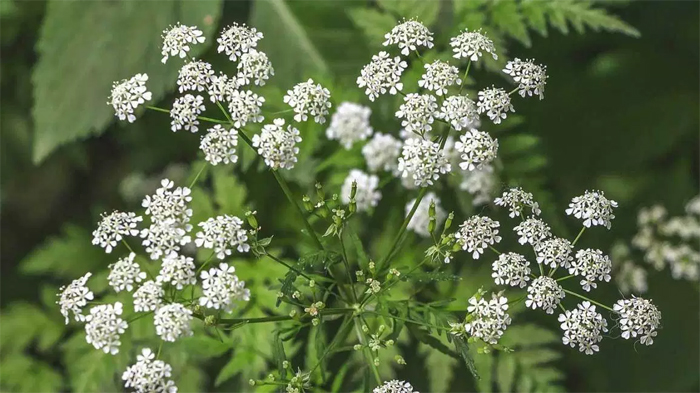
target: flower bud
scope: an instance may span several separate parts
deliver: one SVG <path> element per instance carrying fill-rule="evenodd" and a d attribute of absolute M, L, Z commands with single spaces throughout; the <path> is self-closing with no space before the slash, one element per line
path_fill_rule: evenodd
<path fill-rule="evenodd" d="M 319 200 L 325 200 L 325 195 L 323 191 L 322 185 L 320 183 L 316 183 L 315 185 L 316 191 L 317 196 Z"/>
<path fill-rule="evenodd" d="M 253 229 L 257 229 L 258 227 L 258 222 L 255 216 L 255 214 L 258 212 L 254 211 L 249 211 L 245 213 L 247 220 L 249 224 Z"/>
<path fill-rule="evenodd" d="M 448 215 L 446 220 L 444 224 L 444 230 L 448 230 L 451 226 L 454 218 L 454 212 L 450 212 Z"/>
<path fill-rule="evenodd" d="M 304 207 L 307 212 L 313 212 L 314 208 L 310 198 L 306 195 L 304 195 L 302 199 L 303 205 Z"/>
<path fill-rule="evenodd" d="M 207 315 L 204 320 L 204 324 L 207 326 L 214 326 L 216 323 L 216 317 L 213 315 Z"/>
<path fill-rule="evenodd" d="M 251 386 L 255 386 L 256 385 L 256 381 L 254 379 L 250 379 L 249 381 L 249 385 Z"/>
<path fill-rule="evenodd" d="M 436 218 L 434 217 L 430 217 L 429 220 L 428 227 L 428 231 L 429 233 L 433 233 L 435 229 L 436 225 Z"/>
<path fill-rule="evenodd" d="M 406 361 L 405 360 L 402 356 L 398 355 L 397 354 L 394 358 L 397 363 L 397 364 L 402 365 L 406 365 Z"/>

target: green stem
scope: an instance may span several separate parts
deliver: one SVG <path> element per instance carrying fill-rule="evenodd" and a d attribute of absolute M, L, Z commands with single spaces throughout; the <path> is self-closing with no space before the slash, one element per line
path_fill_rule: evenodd
<path fill-rule="evenodd" d="M 156 356 L 156 359 L 159 359 L 160 354 L 162 349 L 163 343 L 162 339 L 161 342 L 160 342 Z"/>
<path fill-rule="evenodd" d="M 468 61 L 467 67 L 463 76 L 462 81 L 460 85 L 459 93 L 461 93 L 462 90 L 467 78 L 467 76 L 469 72 L 471 64 L 471 60 Z"/>
<path fill-rule="evenodd" d="M 122 239 L 122 242 L 127 248 L 131 253 L 135 253 L 128 243 L 126 241 L 123 237 Z"/>
<path fill-rule="evenodd" d="M 337 345 L 340 342 L 346 339 L 352 326 L 351 322 L 353 318 L 346 318 L 342 323 L 337 333 L 324 352 L 319 359 L 317 363 L 309 372 L 310 374 L 318 368 L 322 363 L 326 356 L 332 352 L 333 347 Z"/>
<path fill-rule="evenodd" d="M 229 325 L 248 324 L 272 322 L 291 320 L 295 318 L 287 315 L 278 315 L 280 316 L 275 316 L 252 318 L 237 318 L 221 319 L 217 321 L 217 325 Z M 355 309 L 351 308 L 327 308 L 319 311 L 319 315 L 336 315 L 349 314 L 355 312 Z M 194 315 L 201 319 L 205 319 L 200 315 Z"/>
<path fill-rule="evenodd" d="M 405 318 L 396 316 L 389 315 L 381 313 L 374 311 L 364 311 L 367 313 L 381 316 L 387 318 L 399 320 L 413 324 L 441 330 L 449 331 L 450 328 L 443 327 L 426 323 Z"/>
<path fill-rule="evenodd" d="M 198 116 L 197 119 L 218 124 L 223 124 L 228 123 L 228 121 L 216 119 L 200 116 Z M 152 110 L 165 113 L 170 113 L 170 110 L 153 106 L 146 105 L 145 107 Z"/>
<path fill-rule="evenodd" d="M 579 239 L 585 230 L 587 228 L 585 227 L 586 226 L 582 227 L 580 231 L 573 242 L 572 243 L 572 247 L 575 246 Z"/>
<path fill-rule="evenodd" d="M 519 90 L 519 86 L 515 88 L 508 93 L 508 95 L 511 95 Z"/>
<path fill-rule="evenodd" d="M 203 164 L 193 180 L 189 186 L 190 189 L 194 186 L 200 176 L 203 172 L 206 167 L 208 166 L 208 162 L 203 163 Z"/>
<path fill-rule="evenodd" d="M 281 264 L 290 270 L 294 271 L 297 274 L 309 280 L 312 280 L 312 278 L 306 274 L 292 266 L 288 264 L 279 258 L 273 255 L 266 252 L 265 255 L 269 257 L 271 259 Z"/>
<path fill-rule="evenodd" d="M 375 378 L 377 385 L 378 386 L 382 384 L 381 378 L 372 358 L 372 354 L 367 345 L 366 338 L 360 326 L 359 319 L 356 319 L 354 324 L 357 337 L 363 347 L 363 352 L 367 360 Z"/>
<path fill-rule="evenodd" d="M 593 300 L 589 298 L 572 291 L 565 289 L 564 288 L 564 292 L 575 296 L 599 306 L 611 312 L 615 311 L 611 308 L 603 304 Z"/>
<path fill-rule="evenodd" d="M 566 280 L 572 277 L 575 277 L 575 275 L 571 274 L 573 275 L 570 275 L 560 278 L 556 280 L 557 282 Z"/>
<path fill-rule="evenodd" d="M 499 255 L 503 254 L 492 246 L 490 245 L 489 245 L 489 247 L 492 251 L 498 255 Z"/>
<path fill-rule="evenodd" d="M 351 291 L 352 299 L 355 304 L 358 303 L 358 299 L 353 282 L 352 276 L 346 250 L 343 239 L 343 233 L 341 232 L 339 236 L 342 253 L 342 258 L 345 268 L 349 286 Z"/>

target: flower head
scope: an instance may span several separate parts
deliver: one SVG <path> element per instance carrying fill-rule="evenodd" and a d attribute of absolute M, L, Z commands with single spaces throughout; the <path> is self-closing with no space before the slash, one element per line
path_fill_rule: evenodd
<path fill-rule="evenodd" d="M 184 256 L 173 252 L 165 257 L 164 256 L 159 274 L 156 278 L 157 283 L 168 283 L 174 286 L 179 290 L 183 289 L 187 285 L 193 285 L 196 283 L 195 270 L 195 266 L 193 258 Z"/>
<path fill-rule="evenodd" d="M 532 283 L 527 289 L 528 293 L 525 305 L 533 309 L 541 308 L 548 314 L 552 314 L 561 301 L 565 297 L 565 293 L 562 287 L 558 284 L 556 280 L 550 277 L 543 275 L 534 279 Z"/>
<path fill-rule="evenodd" d="M 349 102 L 343 102 L 338 107 L 335 113 L 332 115 L 330 125 L 326 132 L 327 137 L 332 140 L 338 140 L 345 149 L 350 149 L 354 142 L 365 140 L 372 134 L 373 130 L 370 124 L 369 120 L 371 113 L 371 108 Z"/>
<path fill-rule="evenodd" d="M 536 247 L 537 262 L 553 268 L 561 267 L 569 269 L 573 260 L 572 254 L 573 248 L 571 242 L 566 239 L 560 238 L 552 238 L 539 242 Z"/>
<path fill-rule="evenodd" d="M 420 393 L 414 390 L 411 384 L 405 381 L 393 380 L 387 381 L 382 385 L 374 388 L 373 393 Z"/>
<path fill-rule="evenodd" d="M 455 130 L 459 131 L 477 127 L 479 123 L 479 117 L 475 102 L 466 96 L 460 95 L 448 96 L 443 103 L 441 108 L 436 117 L 450 123 L 450 124 Z"/>
<path fill-rule="evenodd" d="M 419 86 L 432 91 L 439 96 L 447 95 L 447 90 L 450 86 L 462 84 L 462 81 L 459 76 L 459 72 L 458 68 L 443 61 L 437 60 L 431 63 L 426 63 L 424 67 L 426 71 L 422 76 L 422 79 L 417 82 Z"/>
<path fill-rule="evenodd" d="M 60 298 L 57 302 L 60 306 L 61 313 L 65 318 L 65 323 L 68 324 L 70 319 L 68 314 L 72 311 L 75 321 L 84 321 L 86 317 L 82 313 L 82 309 L 86 306 L 89 301 L 94 299 L 94 293 L 86 286 L 87 280 L 91 277 L 92 273 L 89 272 L 80 278 L 72 281 L 70 285 L 61 287 L 58 295 Z"/>
<path fill-rule="evenodd" d="M 274 70 L 270 61 L 265 53 L 253 49 L 248 52 L 241 55 L 238 65 L 237 83 L 240 85 L 246 85 L 253 83 L 258 86 L 263 86 L 270 77 L 274 75 Z"/>
<path fill-rule="evenodd" d="M 430 217 L 429 213 L 430 205 L 433 201 L 435 204 L 435 209 L 436 225 L 440 225 L 445 219 L 447 215 L 445 211 L 441 206 L 441 200 L 432 192 L 428 192 L 420 202 L 413 216 L 409 222 L 407 229 L 413 231 L 417 234 L 423 237 L 430 237 L 429 227 Z M 407 217 L 415 202 L 415 198 L 405 205 L 405 213 Z"/>
<path fill-rule="evenodd" d="M 582 287 L 585 291 L 589 291 L 593 288 L 597 288 L 596 280 L 609 282 L 611 278 L 610 274 L 612 269 L 612 263 L 608 256 L 603 254 L 602 251 L 595 249 L 583 249 L 578 251 L 569 269 L 569 274 L 579 275 L 583 277 L 580 283 Z"/>
<path fill-rule="evenodd" d="M 458 231 L 455 235 L 458 244 L 466 251 L 471 252 L 474 259 L 478 259 L 486 248 L 500 242 L 502 237 L 498 235 L 499 232 L 498 227 L 500 226 L 499 222 L 484 216 L 475 215 L 466 220 L 460 227 Z"/>
<path fill-rule="evenodd" d="M 611 222 L 615 217 L 612 210 L 618 206 L 617 202 L 607 199 L 602 191 L 593 191 L 586 191 L 584 195 L 574 197 L 566 210 L 566 214 L 571 215 L 579 219 L 584 220 L 583 225 L 587 227 L 598 225 L 603 225 L 610 230 Z"/>
<path fill-rule="evenodd" d="M 510 97 L 504 89 L 492 87 L 479 91 L 478 94 L 479 101 L 477 104 L 477 110 L 479 114 L 486 113 L 489 118 L 496 124 L 500 124 L 502 120 L 505 120 L 508 112 L 515 112 L 513 105 L 511 103 Z"/>
<path fill-rule="evenodd" d="M 238 131 L 233 128 L 229 130 L 218 124 L 208 130 L 207 134 L 201 137 L 200 148 L 205 153 L 205 160 L 214 165 L 221 163 L 228 164 L 237 162 L 238 158 L 236 150 L 238 142 Z"/>
<path fill-rule="evenodd" d="M 97 349 L 102 349 L 104 353 L 117 354 L 121 345 L 120 336 L 128 328 L 128 324 L 120 317 L 123 311 L 122 303 L 117 302 L 116 303 L 99 305 L 95 306 L 90 309 L 90 314 L 85 317 L 86 324 L 85 327 L 87 343 L 91 344 Z"/>
<path fill-rule="evenodd" d="M 210 64 L 199 60 L 194 60 L 187 63 L 180 69 L 177 81 L 180 93 L 187 91 L 206 91 L 211 82 L 211 79 L 214 73 Z"/>
<path fill-rule="evenodd" d="M 460 153 L 462 161 L 459 165 L 462 170 L 471 171 L 478 169 L 482 169 L 484 165 L 489 164 L 496 158 L 498 150 L 498 141 L 490 136 L 487 132 L 479 131 L 475 129 L 471 129 L 464 134 L 460 136 L 460 140 L 455 143 L 455 150 Z"/>
<path fill-rule="evenodd" d="M 482 54 L 484 52 L 490 53 L 494 60 L 498 59 L 493 41 L 491 40 L 479 30 L 470 32 L 467 29 L 458 36 L 451 38 L 450 45 L 452 46 L 455 58 L 467 58 L 471 61 L 478 61 Z"/>
<path fill-rule="evenodd" d="M 215 103 L 218 102 L 226 102 L 230 101 L 231 97 L 237 90 L 239 86 L 236 78 L 229 78 L 226 74 L 220 73 L 217 75 L 212 75 L 208 84 L 207 89 L 211 102 Z"/>
<path fill-rule="evenodd" d="M 124 290 L 132 292 L 134 283 L 140 282 L 146 278 L 146 273 L 141 271 L 138 263 L 134 262 L 136 254 L 132 252 L 128 257 L 121 258 L 115 263 L 110 266 L 110 272 L 108 277 L 109 285 L 117 292 Z"/>
<path fill-rule="evenodd" d="M 146 251 L 152 260 L 158 259 L 165 255 L 179 251 L 180 247 L 190 243 L 192 239 L 187 234 L 191 227 L 189 224 L 183 227 L 177 224 L 174 219 L 167 219 L 152 224 L 147 228 L 143 229 L 140 234 L 142 238 L 142 245 L 146 246 Z"/>
<path fill-rule="evenodd" d="M 387 46 L 396 44 L 399 48 L 404 56 L 408 56 L 412 51 L 416 51 L 419 46 L 429 48 L 433 48 L 433 34 L 420 22 L 413 20 L 408 20 L 394 27 L 390 32 L 385 34 L 385 40 L 382 45 Z"/>
<path fill-rule="evenodd" d="M 170 112 L 171 122 L 171 128 L 173 132 L 175 132 L 182 129 L 191 131 L 193 133 L 197 132 L 199 123 L 198 116 L 205 110 L 205 106 L 203 104 L 203 97 L 199 95 L 195 96 L 187 94 L 184 96 L 176 99 Z"/>
<path fill-rule="evenodd" d="M 649 300 L 636 297 L 629 299 L 624 299 L 617 301 L 613 307 L 614 312 L 620 315 L 619 324 L 622 332 L 621 336 L 625 339 L 635 338 L 639 337 L 642 344 L 649 345 L 653 345 L 653 339 L 657 334 L 657 330 L 661 323 L 661 314 L 657 307 Z"/>
<path fill-rule="evenodd" d="M 234 23 L 227 27 L 221 32 L 221 36 L 217 39 L 218 45 L 217 50 L 218 54 L 223 52 L 228 56 L 230 61 L 235 61 L 243 54 L 248 52 L 257 46 L 257 42 L 263 38 L 263 34 L 255 29 L 243 24 Z"/>
<path fill-rule="evenodd" d="M 538 216 L 541 212 L 538 203 L 534 201 L 533 195 L 519 187 L 515 188 L 512 188 L 504 192 L 501 197 L 496 198 L 494 201 L 495 205 L 508 207 L 509 211 L 509 216 L 512 218 L 522 216 L 525 208 L 529 208 L 532 214 Z"/>
<path fill-rule="evenodd" d="M 125 387 L 133 389 L 136 393 L 148 393 L 152 392 L 173 393 L 177 393 L 177 388 L 172 380 L 170 380 L 172 373 L 172 369 L 170 365 L 160 360 L 155 360 L 155 354 L 148 348 L 144 348 L 139 356 L 137 356 L 137 362 L 126 369 L 126 371 L 122 374 L 122 378 L 125 382 Z"/>
<path fill-rule="evenodd" d="M 92 233 L 93 237 L 92 244 L 104 248 L 107 253 L 111 253 L 114 247 L 116 247 L 118 242 L 122 240 L 124 236 L 136 236 L 140 233 L 137 227 L 139 222 L 143 221 L 142 217 L 138 216 L 131 212 L 128 213 L 124 212 L 114 211 L 108 215 L 103 214 L 97 228 Z"/>
<path fill-rule="evenodd" d="M 193 318 L 191 310 L 179 303 L 173 303 L 159 307 L 154 314 L 154 323 L 156 330 L 156 334 L 161 337 L 164 341 L 174 342 L 181 337 L 191 336 L 193 333 L 190 324 Z"/>
<path fill-rule="evenodd" d="M 190 45 L 194 45 L 198 43 L 203 43 L 205 39 L 202 31 L 193 26 L 186 26 L 178 23 L 174 26 L 169 26 L 169 28 L 163 31 L 163 44 L 161 52 L 162 56 L 161 62 L 165 64 L 168 58 L 172 56 L 178 56 L 181 58 L 185 58 L 190 50 Z"/>
<path fill-rule="evenodd" d="M 149 280 L 136 290 L 133 295 L 134 305 L 134 311 L 139 312 L 155 311 L 161 304 L 165 293 L 160 282 Z"/>
<path fill-rule="evenodd" d="M 395 114 L 397 118 L 403 119 L 401 125 L 408 131 L 419 135 L 423 135 L 432 129 L 432 124 L 437 113 L 438 105 L 434 96 L 426 94 L 422 94 L 410 93 L 404 97 L 404 103 L 400 105 L 399 110 Z"/>
<path fill-rule="evenodd" d="M 518 240 L 520 244 L 526 244 L 528 243 L 536 247 L 539 243 L 552 236 L 550 228 L 545 222 L 538 218 L 530 217 L 515 227 L 514 230 L 520 238 Z"/>
<path fill-rule="evenodd" d="M 485 342 L 491 344 L 496 344 L 508 326 L 511 322 L 511 317 L 507 314 L 508 304 L 508 299 L 500 294 L 492 294 L 491 300 L 487 300 L 482 297 L 478 298 L 474 296 L 469 299 L 467 311 L 473 317 L 465 325 L 466 332 L 472 336 L 479 338 Z"/>
<path fill-rule="evenodd" d="M 521 288 L 525 287 L 530 279 L 529 274 L 530 276 L 531 271 L 529 267 L 530 262 L 526 260 L 524 256 L 511 252 L 500 254 L 497 260 L 493 262 L 492 267 L 493 271 L 492 276 L 497 285 L 507 285 Z"/>
<path fill-rule="evenodd" d="M 598 343 L 603 340 L 602 333 L 607 331 L 607 322 L 600 313 L 596 312 L 596 307 L 587 301 L 578 304 L 576 309 L 572 310 L 568 310 L 563 314 L 559 314 L 558 320 L 561 324 L 561 329 L 565 332 L 562 340 L 564 344 L 573 347 L 578 346 L 580 351 L 590 355 L 599 351 Z"/>
<path fill-rule="evenodd" d="M 492 198 L 492 194 L 496 186 L 497 179 L 492 166 L 490 165 L 483 165 L 481 169 L 476 169 L 472 171 L 461 171 L 462 179 L 459 185 L 459 189 L 466 191 L 473 196 L 472 203 L 475 206 L 482 205 L 490 202 Z"/>
<path fill-rule="evenodd" d="M 147 90 L 146 83 L 148 76 L 147 74 L 137 74 L 126 81 L 125 79 L 118 82 L 114 82 L 112 88 L 107 104 L 112 105 L 116 116 L 121 120 L 126 120 L 132 124 L 135 120 L 134 111 L 139 105 L 151 100 L 153 94 Z"/>
<path fill-rule="evenodd" d="M 398 158 L 401 153 L 402 147 L 402 142 L 390 135 L 377 132 L 373 136 L 371 140 L 362 148 L 362 153 L 366 161 L 367 166 L 370 171 L 375 172 L 382 170 L 392 172 L 398 171 Z"/>
<path fill-rule="evenodd" d="M 328 109 L 331 107 L 330 96 L 330 91 L 320 84 L 316 84 L 311 78 L 308 81 L 296 84 L 292 89 L 287 91 L 287 94 L 283 97 L 283 101 L 291 106 L 295 113 L 294 120 L 298 122 L 306 121 L 309 115 L 313 116 L 315 121 L 320 124 L 325 123 L 325 117 L 329 113 Z"/>
<path fill-rule="evenodd" d="M 382 196 L 381 192 L 377 189 L 379 184 L 379 178 L 375 175 L 371 175 L 357 169 L 353 169 L 346 178 L 341 189 L 341 199 L 344 205 L 350 203 L 353 181 L 356 185 L 356 189 L 355 200 L 358 211 L 366 211 L 377 205 Z"/>
<path fill-rule="evenodd" d="M 302 140 L 300 136 L 299 130 L 291 125 L 284 127 L 285 123 L 284 119 L 279 118 L 274 120 L 273 124 L 268 124 L 264 126 L 260 134 L 254 135 L 252 140 L 253 146 L 257 148 L 258 152 L 264 159 L 266 164 L 273 169 L 292 169 L 297 161 L 296 157 L 300 149 L 295 145 Z"/>
<path fill-rule="evenodd" d="M 201 273 L 203 295 L 199 300 L 199 305 L 209 308 L 218 309 L 222 309 L 228 312 L 232 311 L 235 306 L 234 301 L 249 301 L 250 297 L 250 291 L 245 288 L 245 283 L 239 280 L 235 274 L 235 268 L 225 263 L 221 263 L 218 267 L 212 268 Z"/>
<path fill-rule="evenodd" d="M 229 97 L 228 107 L 231 118 L 233 120 L 235 128 L 242 128 L 249 122 L 261 122 L 265 119 L 261 114 L 261 108 L 266 99 L 248 90 L 244 91 L 235 90 Z"/>
<path fill-rule="evenodd" d="M 199 247 L 203 247 L 209 249 L 213 249 L 219 259 L 223 259 L 232 254 L 233 247 L 240 252 L 248 252 L 250 247 L 247 243 L 248 238 L 246 230 L 243 227 L 243 221 L 235 216 L 223 215 L 211 218 L 206 221 L 198 224 L 203 230 L 196 234 L 195 244 Z"/>
<path fill-rule="evenodd" d="M 533 94 L 538 95 L 542 100 L 544 97 L 544 90 L 547 78 L 546 71 L 546 66 L 535 64 L 533 59 L 523 61 L 516 57 L 514 60 L 507 63 L 503 72 L 512 77 L 519 84 L 518 89 L 519 93 L 523 98 L 527 95 L 532 96 Z"/>
<path fill-rule="evenodd" d="M 424 187 L 430 185 L 442 175 L 451 171 L 451 167 L 446 156 L 438 143 L 418 138 L 411 138 L 405 141 L 402 150 L 402 155 L 399 159 L 398 166 L 398 171 L 402 173 L 403 178 L 412 178 L 415 186 Z"/>
<path fill-rule="evenodd" d="M 372 102 L 380 95 L 388 92 L 394 96 L 399 91 L 403 89 L 403 83 L 401 83 L 400 78 L 403 72 L 407 67 L 407 63 L 398 56 L 391 58 L 387 52 L 382 51 L 372 57 L 372 61 L 361 70 L 361 74 L 357 79 L 357 83 L 360 88 L 365 88 L 365 93 Z"/>
<path fill-rule="evenodd" d="M 186 227 L 188 231 L 191 226 L 187 224 L 192 216 L 192 210 L 188 204 L 192 201 L 191 189 L 187 187 L 175 187 L 174 182 L 168 179 L 163 179 L 161 182 L 161 187 L 156 190 L 155 194 L 146 196 L 141 204 L 146 209 L 145 213 L 150 216 L 152 222 L 162 222 L 173 221 L 173 223 Z"/>

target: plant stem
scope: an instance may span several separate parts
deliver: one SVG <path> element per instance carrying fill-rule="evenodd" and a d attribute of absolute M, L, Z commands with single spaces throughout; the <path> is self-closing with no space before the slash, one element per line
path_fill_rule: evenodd
<path fill-rule="evenodd" d="M 564 292 L 575 296 L 599 306 L 611 312 L 615 311 L 611 308 L 603 304 L 593 300 L 589 298 L 572 291 L 565 289 L 564 288 Z"/>
<path fill-rule="evenodd" d="M 489 245 L 489 247 L 492 251 L 498 255 L 501 255 L 501 252 L 494 248 L 493 246 Z"/>
<path fill-rule="evenodd" d="M 508 93 L 508 95 L 511 95 L 519 90 L 519 86 L 515 88 Z"/>
<path fill-rule="evenodd" d="M 460 94 L 466 81 L 467 76 L 469 72 L 471 64 L 471 60 L 468 61 L 467 67 L 463 76 L 460 86 L 459 92 Z"/>
<path fill-rule="evenodd" d="M 352 276 L 346 250 L 343 239 L 343 235 L 342 231 L 339 235 L 340 242 L 342 253 L 342 257 L 344 264 L 348 281 L 348 285 L 350 286 L 350 290 L 352 297 L 352 299 L 355 304 L 358 303 L 358 298 L 353 283 Z"/>
<path fill-rule="evenodd" d="M 572 274 L 573 275 L 570 275 L 560 278 L 556 280 L 557 282 L 566 280 L 570 278 L 576 276 Z"/>
<path fill-rule="evenodd" d="M 587 228 L 585 227 L 586 226 L 582 227 L 580 231 L 572 243 L 572 247 L 575 246 L 579 239 L 585 230 Z"/>
<path fill-rule="evenodd" d="M 363 347 L 363 352 L 369 364 L 369 366 L 372 370 L 377 386 L 381 385 L 382 383 L 378 370 L 373 361 L 371 352 L 367 346 L 366 339 L 365 335 L 360 326 L 359 318 L 355 318 L 355 324 L 354 324 L 357 337 Z"/>
<path fill-rule="evenodd" d="M 277 315 L 279 316 L 274 316 L 251 318 L 237 318 L 221 319 L 217 321 L 217 325 L 221 326 L 224 325 L 229 325 L 248 324 L 272 322 L 292 320 L 295 318 L 287 315 Z M 355 312 L 355 309 L 351 308 L 327 308 L 319 311 L 319 315 L 336 315 L 349 314 Z M 204 319 L 204 316 L 195 314 L 196 318 Z"/>
<path fill-rule="evenodd" d="M 194 186 L 200 176 L 203 172 L 206 167 L 208 166 L 208 162 L 203 163 L 203 164 L 193 180 L 189 186 L 190 189 Z"/>
<path fill-rule="evenodd" d="M 200 116 L 198 116 L 197 119 L 218 124 L 223 124 L 228 123 L 228 121 L 216 119 Z M 170 113 L 170 110 L 153 106 L 150 106 L 146 105 L 145 107 L 152 110 L 165 113 Z"/>
<path fill-rule="evenodd" d="M 288 264 L 279 258 L 273 255 L 266 252 L 265 255 L 267 256 L 271 259 L 281 264 L 290 270 L 294 271 L 297 274 L 309 280 L 312 280 L 312 278 L 303 272 Z"/>
<path fill-rule="evenodd" d="M 330 354 L 333 347 L 347 338 L 349 331 L 352 326 L 351 322 L 353 318 L 346 318 L 342 323 L 337 333 L 324 352 L 319 359 L 317 364 L 309 371 L 309 375 L 317 368 L 322 364 L 322 362 L 327 355 Z"/>

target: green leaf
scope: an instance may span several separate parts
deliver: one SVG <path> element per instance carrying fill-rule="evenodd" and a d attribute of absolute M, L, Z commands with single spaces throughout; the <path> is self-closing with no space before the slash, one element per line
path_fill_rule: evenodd
<path fill-rule="evenodd" d="M 356 231 L 350 229 L 346 231 L 349 235 L 351 241 L 353 245 L 358 258 L 358 265 L 363 266 L 367 266 L 370 260 L 370 258 L 366 252 L 364 248 L 363 244 Z"/>
<path fill-rule="evenodd" d="M 220 214 L 227 214 L 242 215 L 245 210 L 245 203 L 247 192 L 244 184 L 238 181 L 238 179 L 230 172 L 230 168 L 222 167 L 213 172 L 214 200 L 218 205 Z"/>
<path fill-rule="evenodd" d="M 214 385 L 216 387 L 218 387 L 225 382 L 232 378 L 240 371 L 238 366 L 240 366 L 236 360 L 236 355 L 237 354 L 233 353 L 230 360 L 226 364 L 219 372 L 215 380 Z"/>
<path fill-rule="evenodd" d="M 181 340 L 184 348 L 191 356 L 199 358 L 211 358 L 220 356 L 231 349 L 231 344 L 217 340 L 219 339 L 203 334 L 199 334 L 194 336 L 188 337 Z"/>
<path fill-rule="evenodd" d="M 468 369 L 476 379 L 479 379 L 479 375 L 475 367 L 474 360 L 471 355 L 469 347 L 466 341 L 461 337 L 453 337 L 453 343 L 457 352 L 460 356 L 464 362 Z"/>
<path fill-rule="evenodd" d="M 596 8 L 592 8 L 592 3 L 589 1 L 565 0 L 551 0 L 540 3 L 545 8 L 551 24 L 557 28 L 564 34 L 568 34 L 568 29 L 567 22 L 571 24 L 577 32 L 583 33 L 586 27 L 596 31 L 602 30 L 610 32 L 618 32 L 636 38 L 641 36 L 640 32 L 635 28 L 616 17 L 607 13 L 604 9 Z"/>
<path fill-rule="evenodd" d="M 440 9 L 441 1 L 409 0 L 395 1 L 397 0 L 378 0 L 378 5 L 384 9 L 394 14 L 399 17 L 408 19 L 415 18 L 427 26 L 431 26 L 436 19 Z"/>
<path fill-rule="evenodd" d="M 462 277 L 461 276 L 442 271 L 437 271 L 433 272 L 420 272 L 408 274 L 401 275 L 400 278 L 403 281 L 408 281 L 418 283 L 434 282 L 445 281 L 461 281 Z"/>
<path fill-rule="evenodd" d="M 516 364 L 515 357 L 508 353 L 504 353 L 499 356 L 499 360 L 496 369 L 496 382 L 498 387 L 501 392 L 509 392 L 513 391 L 512 385 L 515 380 L 516 372 Z"/>
<path fill-rule="evenodd" d="M 523 18 L 520 12 L 518 2 L 508 0 L 502 1 L 494 2 L 490 9 L 492 18 L 495 25 L 503 32 L 516 39 L 527 47 L 531 46 L 531 41 L 527 29 L 527 25 L 524 23 Z"/>
<path fill-rule="evenodd" d="M 354 24 L 361 29 L 363 33 L 371 45 L 375 47 L 380 47 L 383 41 L 385 40 L 384 35 L 390 31 L 396 24 L 396 19 L 389 14 L 381 12 L 377 10 L 369 8 L 361 8 L 353 8 L 347 11 L 348 15 Z"/>
<path fill-rule="evenodd" d="M 440 352 L 444 354 L 456 358 L 460 357 L 453 351 L 438 339 L 430 335 L 428 331 L 419 327 L 420 326 L 413 323 L 407 322 L 406 326 L 413 337 L 423 343 Z"/>
<path fill-rule="evenodd" d="M 424 358 L 426 368 L 431 371 L 427 375 L 431 392 L 444 392 L 448 391 L 451 382 L 454 376 L 454 367 L 457 363 L 458 359 L 452 356 L 443 353 L 439 351 L 435 351 L 429 346 L 421 343 L 418 347 L 419 354 Z"/>
<path fill-rule="evenodd" d="M 58 147 L 75 140 L 101 134 L 114 118 L 113 109 L 106 104 L 113 82 L 132 77 L 137 73 L 146 73 L 150 76 L 147 85 L 153 96 L 153 102 L 157 102 L 174 85 L 178 70 L 182 63 L 180 59 L 170 59 L 167 65 L 162 65 L 160 52 L 162 31 L 178 21 L 188 25 L 198 25 L 208 39 L 205 43 L 192 47 L 191 56 L 197 56 L 212 43 L 211 37 L 221 12 L 221 0 L 195 2 L 170 0 L 140 3 L 126 1 L 110 2 L 87 2 L 83 3 L 56 1 L 49 1 L 36 48 L 39 58 L 32 75 L 34 103 L 32 114 L 35 125 L 33 161 L 39 163 Z"/>

